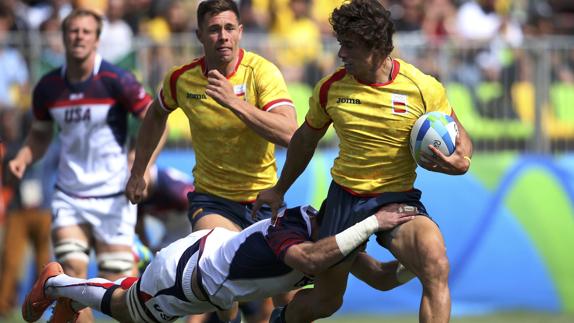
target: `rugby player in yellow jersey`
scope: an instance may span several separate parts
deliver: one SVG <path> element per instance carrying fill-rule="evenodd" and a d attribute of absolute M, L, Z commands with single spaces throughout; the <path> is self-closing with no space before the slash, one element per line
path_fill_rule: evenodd
<path fill-rule="evenodd" d="M 426 112 L 441 111 L 451 115 L 457 123 L 459 130 L 455 152 L 449 157 L 432 147 L 435 156 L 428 156 L 432 161 L 422 166 L 427 169 L 448 174 L 463 174 L 469 169 L 472 150 L 472 143 L 449 103 L 443 86 L 433 77 L 426 75 L 410 64 L 390 56 L 393 49 L 392 38 L 394 27 L 387 11 L 377 0 L 351 0 L 332 12 L 331 22 L 340 45 L 339 56 L 345 65 L 318 83 L 310 100 L 310 107 L 303 125 L 297 130 L 290 143 L 286 162 L 276 186 L 259 194 L 253 211 L 263 204 L 270 205 L 274 212 L 282 205 L 284 194 L 309 163 L 319 140 L 332 122 L 340 141 L 340 151 L 331 170 L 333 180 L 320 212 L 323 216 L 320 237 L 333 235 L 360 221 L 387 203 L 398 203 L 417 208 L 420 216 L 378 236 L 376 241 L 387 249 L 408 269 L 417 275 L 423 287 L 419 316 L 420 322 L 449 322 L 451 304 L 448 283 L 449 264 L 442 235 L 438 227 L 428 215 L 420 200 L 421 192 L 414 187 L 416 164 L 409 151 L 409 135 L 415 121 Z M 316 278 L 314 289 L 301 290 L 288 306 L 274 312 L 275 322 L 310 322 L 316 319 L 329 316 L 340 308 L 352 260 L 348 259 Z"/>
<path fill-rule="evenodd" d="M 150 108 L 137 139 L 135 160 L 125 192 L 132 203 L 138 203 L 142 200 L 146 184 L 143 175 L 165 127 L 168 113 L 180 107 L 189 120 L 196 163 L 193 171 L 195 192 L 189 194 L 190 209 L 188 215 L 192 223 L 193 231 L 221 227 L 238 231 L 257 221 L 271 216 L 271 209 L 261 210 L 253 220 L 250 209 L 259 192 L 274 186 L 277 176 L 273 145 L 287 146 L 297 126 L 294 107 L 282 75 L 276 66 L 260 56 L 242 49 L 239 44 L 242 32 L 237 5 L 231 0 L 208 0 L 200 3 L 197 10 L 198 29 L 196 34 L 204 49 L 204 56 L 196 59 L 185 65 L 172 68 L 165 76 L 162 89 Z"/>

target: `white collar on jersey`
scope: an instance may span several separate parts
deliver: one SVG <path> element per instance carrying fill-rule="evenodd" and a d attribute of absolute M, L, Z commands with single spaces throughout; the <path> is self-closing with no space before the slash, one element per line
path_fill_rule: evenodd
<path fill-rule="evenodd" d="M 95 61 L 92 75 L 96 75 L 99 71 L 103 59 L 101 55 L 98 52 L 95 57 Z M 61 74 L 62 78 L 65 78 L 67 66 L 66 62 L 65 61 L 62 67 Z"/>

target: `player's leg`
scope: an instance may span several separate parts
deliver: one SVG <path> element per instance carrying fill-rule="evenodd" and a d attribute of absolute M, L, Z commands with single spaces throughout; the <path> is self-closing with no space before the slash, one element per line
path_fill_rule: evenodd
<path fill-rule="evenodd" d="M 115 282 L 100 278 L 86 279 L 77 278 L 66 275 L 58 263 L 54 262 L 46 266 L 26 298 L 23 308 L 24 319 L 30 322 L 38 319 L 51 302 L 58 300 L 57 308 L 52 318 L 53 322 L 66 322 L 73 319 L 80 308 L 89 307 L 105 313 L 122 322 L 132 322 L 125 300 L 125 292 L 137 281 L 136 277 L 124 278 Z M 35 306 L 39 303 L 44 304 L 40 307 Z"/>
<path fill-rule="evenodd" d="M 136 206 L 131 204 L 124 195 L 118 197 L 95 199 L 90 199 L 89 203 L 86 207 L 87 217 L 91 219 L 90 222 L 94 223 L 92 232 L 94 239 L 94 243 L 98 272 L 98 276 L 113 281 L 131 275 L 136 269 L 135 258 L 132 252 L 132 248 L 135 240 L 135 228 L 137 220 L 137 211 Z"/>
<path fill-rule="evenodd" d="M 345 261 L 317 276 L 314 284 L 314 288 L 302 289 L 298 292 L 293 299 L 284 309 L 284 314 L 280 315 L 286 321 L 278 320 L 273 323 L 284 322 L 311 322 L 318 319 L 328 317 L 335 313 L 343 305 L 343 297 L 346 289 L 348 276 L 352 262 L 352 258 Z"/>
<path fill-rule="evenodd" d="M 383 236 L 382 242 L 404 266 L 417 275 L 423 286 L 423 292 L 419 314 L 419 322 L 448 322 L 450 318 L 451 301 L 448 283 L 449 265 L 444 240 L 437 225 L 429 218 L 425 216 L 418 216 L 413 220 L 396 228 L 391 232 Z"/>
<path fill-rule="evenodd" d="M 69 276 L 83 279 L 87 278 L 87 272 L 88 268 L 90 247 L 89 242 L 91 240 L 90 225 L 85 224 L 72 225 L 53 228 L 52 233 L 52 239 L 56 261 L 62 265 L 65 274 Z M 94 320 L 90 308 L 82 311 L 76 322 L 82 323 L 93 322 Z M 75 310 L 79 311 L 80 307 Z"/>

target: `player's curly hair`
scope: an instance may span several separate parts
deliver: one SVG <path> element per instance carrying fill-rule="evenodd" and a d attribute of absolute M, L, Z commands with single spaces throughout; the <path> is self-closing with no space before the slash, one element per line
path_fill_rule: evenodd
<path fill-rule="evenodd" d="M 341 7 L 334 10 L 330 18 L 330 22 L 333 27 L 336 36 L 351 35 L 361 40 L 368 48 L 382 50 L 384 55 L 389 55 L 393 49 L 392 37 L 395 31 L 395 27 L 390 17 L 390 12 L 384 8 L 382 4 L 376 0 L 353 0 L 344 3 Z"/>

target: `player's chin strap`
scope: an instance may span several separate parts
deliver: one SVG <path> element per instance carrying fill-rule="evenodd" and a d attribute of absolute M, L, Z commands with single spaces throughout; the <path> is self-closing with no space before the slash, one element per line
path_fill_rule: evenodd
<path fill-rule="evenodd" d="M 372 215 L 339 233 L 335 235 L 335 238 L 340 251 L 345 256 L 349 254 L 363 243 L 373 234 L 379 230 L 379 226 L 378 221 L 375 215 Z"/>

